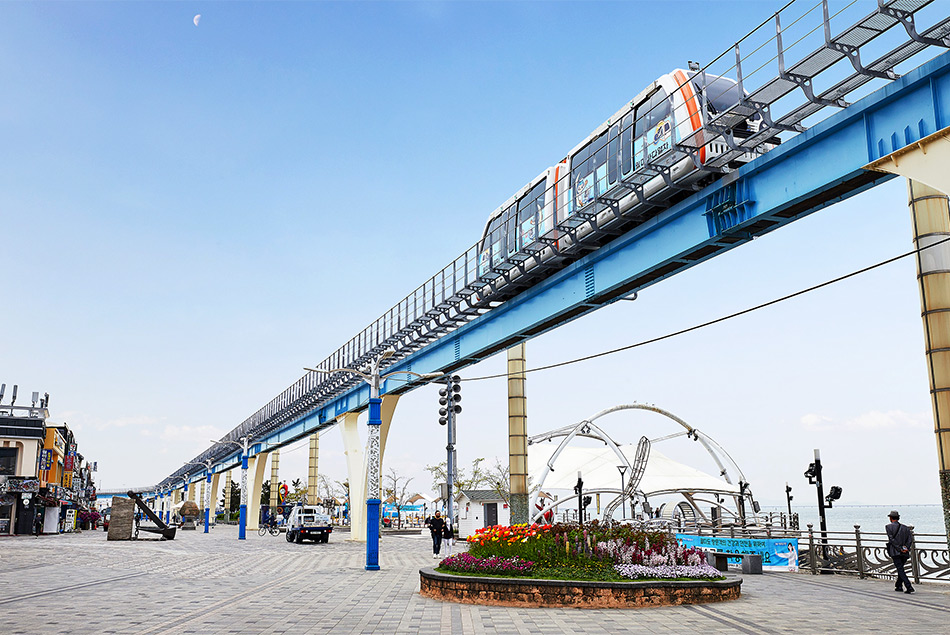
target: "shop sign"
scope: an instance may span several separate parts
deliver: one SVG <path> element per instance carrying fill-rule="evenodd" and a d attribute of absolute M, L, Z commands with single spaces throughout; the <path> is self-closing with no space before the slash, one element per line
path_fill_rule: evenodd
<path fill-rule="evenodd" d="M 63 483 L 64 487 L 68 488 L 72 488 L 73 472 L 65 472 L 63 479 Z"/>
<path fill-rule="evenodd" d="M 41 449 L 40 465 L 40 469 L 47 471 L 51 469 L 52 457 L 52 449 Z"/>
<path fill-rule="evenodd" d="M 30 493 L 39 492 L 40 484 L 38 480 L 25 478 L 18 478 L 10 477 L 7 482 L 7 491 L 19 493 L 23 492 Z"/>
<path fill-rule="evenodd" d="M 60 454 L 64 454 L 66 449 L 65 445 L 65 441 L 59 432 L 54 432 L 53 441 L 53 445 L 55 449 L 59 450 Z"/>
<path fill-rule="evenodd" d="M 69 454 L 71 455 L 75 455 L 77 449 L 77 445 L 75 443 L 71 443 L 69 446 Z"/>
<path fill-rule="evenodd" d="M 70 454 L 65 458 L 64 465 L 64 469 L 70 473 L 74 468 L 74 457 Z"/>
<path fill-rule="evenodd" d="M 92 467 L 92 472 L 97 472 L 97 462 L 93 462 Z"/>

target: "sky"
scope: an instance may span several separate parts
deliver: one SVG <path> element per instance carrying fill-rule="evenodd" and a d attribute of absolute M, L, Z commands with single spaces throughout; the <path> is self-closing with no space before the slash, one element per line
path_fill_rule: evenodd
<path fill-rule="evenodd" d="M 205 449 L 411 291 L 478 240 L 488 214 L 530 179 L 554 163 L 657 76 L 694 60 L 711 61 L 783 3 L 751 2 L 263 2 L 219 3 L 7 2 L 0 5 L 0 158 L 0 264 L 6 308 L 0 314 L 0 382 L 50 394 L 51 419 L 75 430 L 80 452 L 98 463 L 97 483 L 104 489 L 155 484 Z M 939 504 L 936 454 L 914 261 L 910 258 L 764 310 L 649 346 L 528 376 L 529 435 L 576 422 L 610 406 L 636 401 L 657 404 L 711 436 L 730 452 L 763 504 L 783 503 L 785 482 L 794 488 L 796 505 L 814 505 L 815 493 L 802 474 L 820 447 L 826 483 L 843 487 L 842 504 Z M 644 290 L 636 302 L 618 302 L 527 343 L 529 368 L 609 350 L 729 314 L 908 251 L 912 246 L 906 188 L 897 178 Z M 424 469 L 446 457 L 435 387 L 424 387 L 400 399 L 382 469 L 413 480 L 410 488 L 432 495 L 432 479 Z M 499 380 L 465 381 L 458 428 L 459 463 L 507 461 L 506 382 Z M 621 443 L 676 431 L 659 416 L 638 412 L 604 418 L 606 430 Z M 320 471 L 333 481 L 346 479 L 340 431 L 332 427 L 321 434 Z M 306 440 L 282 451 L 281 479 L 307 478 Z M 463 380 L 505 371 L 504 353 L 461 371 Z M 661 450 L 710 470 L 708 460 L 682 439 Z M 676 14 L 702 18 L 680 27 Z"/>

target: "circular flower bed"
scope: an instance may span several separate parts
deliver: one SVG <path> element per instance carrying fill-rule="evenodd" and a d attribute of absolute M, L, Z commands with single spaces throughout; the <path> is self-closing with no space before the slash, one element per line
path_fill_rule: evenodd
<path fill-rule="evenodd" d="M 468 552 L 456 554 L 441 561 L 437 569 L 421 570 L 421 593 L 429 597 L 463 602 L 520 606 L 631 607 L 723 601 L 740 597 L 741 579 L 726 576 L 706 563 L 704 552 L 678 544 L 673 536 L 665 532 L 648 532 L 619 524 L 601 525 L 596 521 L 584 527 L 568 524 L 499 526 L 484 528 L 468 538 Z"/>

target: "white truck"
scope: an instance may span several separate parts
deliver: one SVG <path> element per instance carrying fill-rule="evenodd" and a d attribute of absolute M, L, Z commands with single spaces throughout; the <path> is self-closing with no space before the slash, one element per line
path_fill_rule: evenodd
<path fill-rule="evenodd" d="M 317 506 L 297 506 L 292 511 L 287 523 L 286 540 L 290 542 L 302 543 L 304 539 L 327 543 L 332 529 L 330 516 L 324 513 Z"/>

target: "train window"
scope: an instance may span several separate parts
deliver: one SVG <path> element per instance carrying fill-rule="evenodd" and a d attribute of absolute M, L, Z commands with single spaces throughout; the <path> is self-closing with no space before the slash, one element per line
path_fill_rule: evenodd
<path fill-rule="evenodd" d="M 606 157 L 607 153 L 606 142 L 607 133 L 606 132 L 592 140 L 583 148 L 572 157 L 572 170 L 573 198 L 577 209 L 582 208 L 594 200 L 597 194 L 596 190 L 605 190 L 605 184 L 601 183 L 595 188 L 595 180 L 599 179 L 606 180 Z"/>
<path fill-rule="evenodd" d="M 541 223 L 540 218 L 544 208 L 546 180 L 542 180 L 523 196 L 518 202 L 518 229 L 519 249 L 537 240 L 537 229 Z"/>
<path fill-rule="evenodd" d="M 649 99 L 642 103 L 636 110 L 636 117 L 635 136 L 638 138 L 646 134 L 663 120 L 670 116 L 670 107 L 667 94 L 665 90 L 661 88 L 652 94 Z"/>
<path fill-rule="evenodd" d="M 608 181 L 609 185 L 614 185 L 618 177 L 618 165 L 620 161 L 620 157 L 619 148 L 620 144 L 619 131 L 620 126 L 616 124 L 610 128 L 610 138 L 608 146 Z"/>
<path fill-rule="evenodd" d="M 705 99 L 707 107 L 712 114 L 717 114 L 726 110 L 739 103 L 738 84 L 727 78 L 713 76 L 712 78 L 707 77 L 707 83 L 705 93 Z M 701 89 L 700 82 L 694 76 L 694 87 L 698 93 Z"/>
<path fill-rule="evenodd" d="M 620 167 L 622 175 L 627 175 L 630 171 L 632 167 L 631 155 L 632 149 L 632 129 L 633 115 L 632 113 L 625 116 L 622 121 L 620 141 L 621 149 Z"/>

